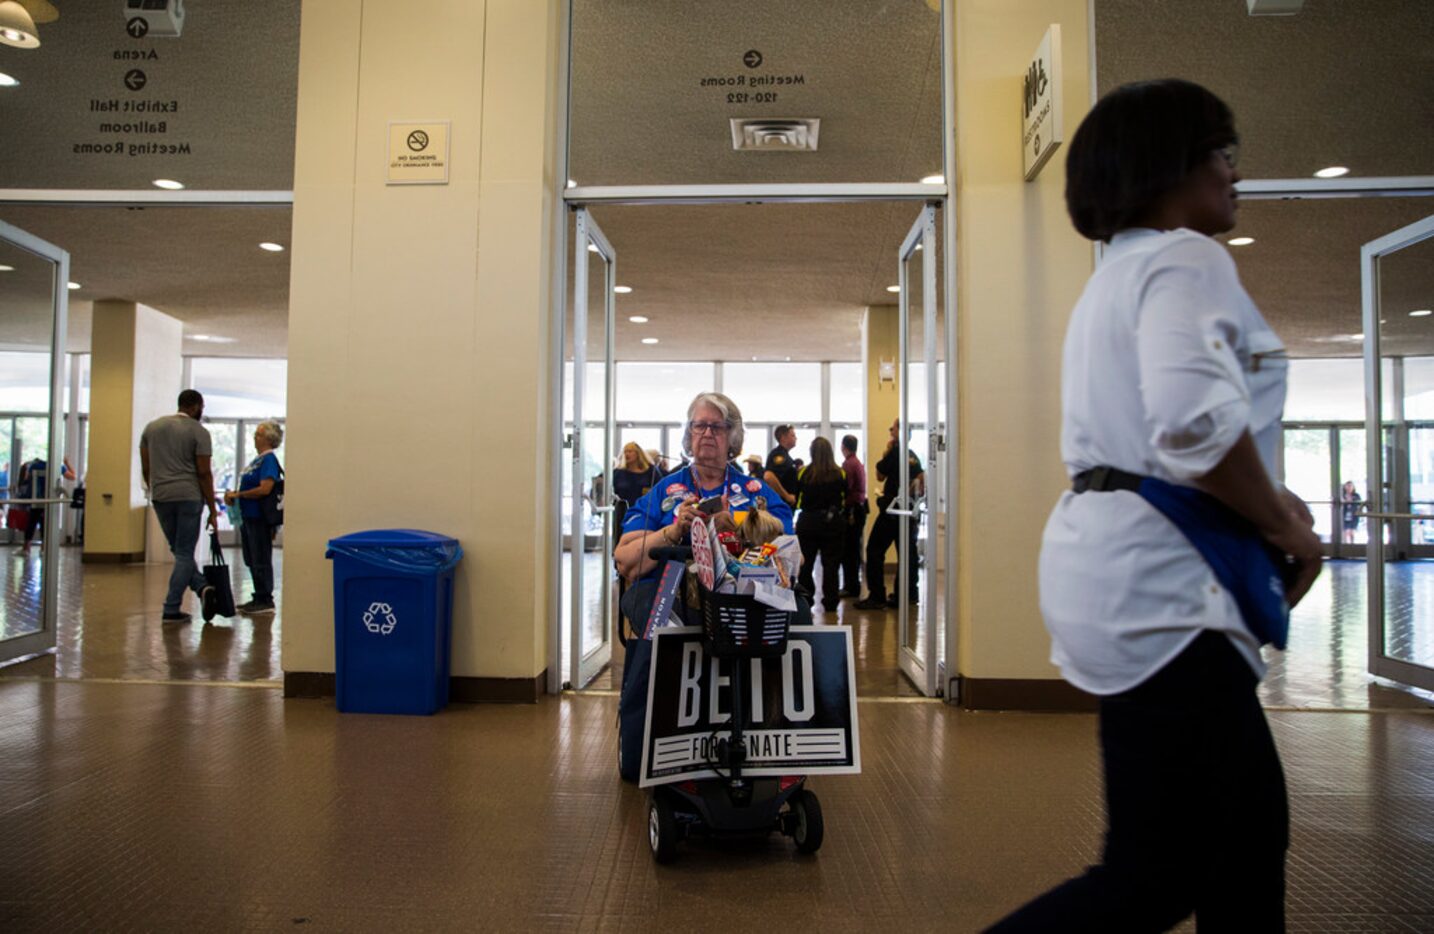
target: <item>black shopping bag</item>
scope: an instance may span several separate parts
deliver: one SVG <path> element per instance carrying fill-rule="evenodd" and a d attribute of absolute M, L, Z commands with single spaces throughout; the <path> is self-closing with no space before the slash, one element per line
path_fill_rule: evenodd
<path fill-rule="evenodd" d="M 207 584 L 214 589 L 214 599 L 212 604 L 204 606 L 204 617 L 207 622 L 215 615 L 234 617 L 236 612 L 229 567 L 225 561 L 216 530 L 210 532 L 211 562 L 203 568 L 203 575 Z"/>

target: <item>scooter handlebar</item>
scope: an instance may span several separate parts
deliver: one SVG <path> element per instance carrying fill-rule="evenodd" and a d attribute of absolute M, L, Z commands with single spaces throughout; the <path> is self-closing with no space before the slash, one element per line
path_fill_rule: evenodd
<path fill-rule="evenodd" d="M 672 560 L 685 562 L 691 560 L 693 554 L 691 546 L 660 546 L 649 549 L 648 556 L 655 561 L 667 561 Z"/>

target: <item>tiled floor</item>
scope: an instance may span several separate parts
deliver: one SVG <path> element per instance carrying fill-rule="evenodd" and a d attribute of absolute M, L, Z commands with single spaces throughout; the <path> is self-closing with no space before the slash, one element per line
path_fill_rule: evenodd
<path fill-rule="evenodd" d="M 84 566 L 68 551 L 61 563 L 61 627 L 57 653 L 0 672 L 0 930 L 552 930 L 974 930 L 1096 857 L 1103 812 L 1093 716 L 964 712 L 936 702 L 879 695 L 901 689 L 890 617 L 843 609 L 862 659 L 862 775 L 813 778 L 827 815 L 827 843 L 815 858 L 797 857 L 787 840 L 687 845 L 675 867 L 655 867 L 646 852 L 644 794 L 616 780 L 612 694 L 564 694 L 527 707 L 453 705 L 432 718 L 338 715 L 330 701 L 284 700 L 275 688 L 282 617 L 165 628 L 156 619 L 168 568 Z M 1294 820 L 1288 905 L 1291 931 L 1434 931 L 1434 717 L 1423 697 L 1372 683 L 1364 674 L 1361 565 L 1332 566 L 1315 594 L 1299 611 L 1289 654 L 1274 663 L 1264 691 L 1291 788 Z M 235 567 L 236 593 L 249 594 L 244 570 Z"/>

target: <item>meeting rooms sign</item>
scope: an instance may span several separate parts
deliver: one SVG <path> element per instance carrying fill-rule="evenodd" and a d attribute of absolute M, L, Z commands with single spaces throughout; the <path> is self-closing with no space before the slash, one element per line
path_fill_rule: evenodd
<path fill-rule="evenodd" d="M 645 787 L 682 780 L 718 777 L 717 741 L 731 736 L 732 665 L 748 665 L 744 742 L 747 754 L 742 774 L 753 777 L 860 773 L 860 754 L 850 627 L 843 626 L 791 626 L 786 652 L 777 659 L 714 659 L 704 653 L 700 627 L 670 627 L 655 631 L 640 784 Z"/>
<path fill-rule="evenodd" d="M 1051 24 L 1027 67 L 1022 83 L 1022 143 L 1024 179 L 1032 182 L 1063 141 L 1063 108 L 1062 91 L 1061 32 L 1059 24 Z"/>

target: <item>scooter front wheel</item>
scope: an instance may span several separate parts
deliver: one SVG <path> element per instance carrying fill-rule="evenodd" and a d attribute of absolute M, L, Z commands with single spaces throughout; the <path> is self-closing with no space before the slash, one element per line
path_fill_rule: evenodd
<path fill-rule="evenodd" d="M 654 860 L 661 864 L 671 863 L 676 858 L 679 839 L 679 833 L 673 807 L 664 797 L 655 794 L 649 799 L 648 828 L 650 846 Z"/>
<path fill-rule="evenodd" d="M 824 826 L 822 812 L 819 800 L 813 792 L 803 789 L 791 798 L 790 805 L 796 819 L 792 835 L 798 851 L 805 854 L 815 853 L 821 846 L 824 838 Z"/>

